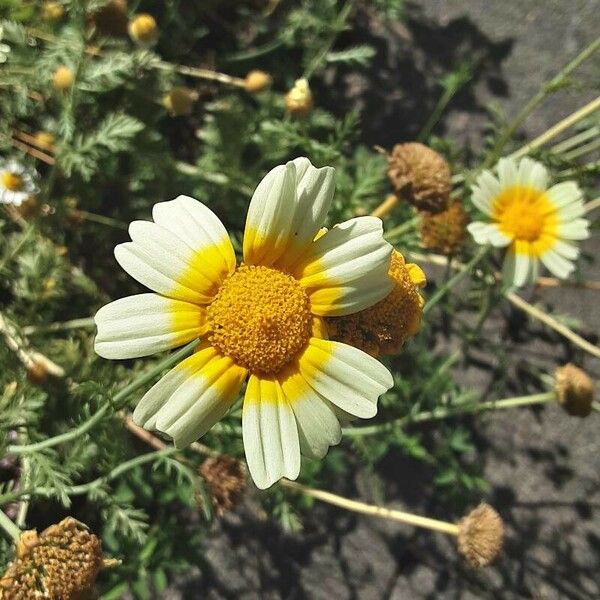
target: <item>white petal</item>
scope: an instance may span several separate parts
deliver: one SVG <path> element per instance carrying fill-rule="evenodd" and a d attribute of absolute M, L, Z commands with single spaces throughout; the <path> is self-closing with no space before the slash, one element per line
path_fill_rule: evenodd
<path fill-rule="evenodd" d="M 287 245 L 296 202 L 296 167 L 293 162 L 289 162 L 284 165 L 277 166 L 266 175 L 257 187 L 252 197 L 248 210 L 243 243 L 244 263 L 271 266 L 281 256 Z"/>
<path fill-rule="evenodd" d="M 511 158 L 502 158 L 498 161 L 497 170 L 501 187 L 504 188 L 515 185 L 519 183 L 517 164 L 515 160 Z"/>
<path fill-rule="evenodd" d="M 569 240 L 581 240 L 589 238 L 590 234 L 589 229 L 589 221 L 586 219 L 577 219 L 563 223 L 559 223 L 558 228 L 558 237 Z"/>
<path fill-rule="evenodd" d="M 181 363 L 147 393 L 138 406 L 133 418 L 147 428 L 154 428 L 170 436 L 177 447 L 184 447 L 196 440 L 221 419 L 236 399 L 246 374 L 246 370 L 236 366 L 230 358 L 221 356 L 213 347 L 205 347 Z"/>
<path fill-rule="evenodd" d="M 129 232 L 133 241 L 118 245 L 115 249 L 115 256 L 120 265 L 133 277 L 153 291 L 172 298 L 200 304 L 208 303 L 213 299 L 221 282 L 228 273 L 221 259 L 221 249 L 213 244 L 198 251 L 194 250 L 169 230 L 155 223 L 143 221 L 136 221 L 130 224 Z"/>
<path fill-rule="evenodd" d="M 521 185 L 533 188 L 539 191 L 543 191 L 546 190 L 548 183 L 548 171 L 541 163 L 527 157 L 525 157 L 520 160 L 518 167 L 518 183 Z"/>
<path fill-rule="evenodd" d="M 327 453 L 329 446 L 338 444 L 341 438 L 341 428 L 337 417 L 332 409 L 330 404 L 315 392 L 297 371 L 282 380 L 281 385 L 284 393 L 293 411 L 296 418 L 298 429 L 301 453 L 312 458 L 322 458 Z"/>
<path fill-rule="evenodd" d="M 581 203 L 583 206 L 583 198 L 582 193 L 578 185 L 572 181 L 567 181 L 555 185 L 548 189 L 546 193 L 554 205 L 558 208 L 574 203 Z"/>
<path fill-rule="evenodd" d="M 567 278 L 575 268 L 573 263 L 556 252 L 551 248 L 539 257 L 548 270 L 557 277 L 563 279 Z"/>
<path fill-rule="evenodd" d="M 515 253 L 509 249 L 506 253 L 504 260 L 502 274 L 502 278 L 505 283 L 509 288 L 515 285 L 515 267 L 516 269 Z"/>
<path fill-rule="evenodd" d="M 532 265 L 535 259 L 529 251 L 529 243 L 517 240 L 509 249 L 508 252 L 514 254 L 514 278 L 513 282 L 516 287 L 522 287 L 527 284 L 532 283 L 533 268 Z"/>
<path fill-rule="evenodd" d="M 297 479 L 300 468 L 300 451 L 298 431 L 295 418 L 291 408 L 284 395 L 280 385 L 276 380 L 262 379 L 252 375 L 249 380 L 244 400 L 242 424 L 244 447 L 249 471 L 258 488 L 266 489 L 283 477 Z"/>
<path fill-rule="evenodd" d="M 371 306 L 386 296 L 394 286 L 388 275 L 392 246 L 384 240 L 381 220 L 374 217 L 358 217 L 335 226 L 313 243 L 294 270 L 294 274 L 309 294 L 313 313 L 322 316 L 338 316 L 352 313 Z"/>
<path fill-rule="evenodd" d="M 565 258 L 569 260 L 576 260 L 579 255 L 579 248 L 571 244 L 565 242 L 561 240 L 555 240 L 552 249 Z"/>
<path fill-rule="evenodd" d="M 490 171 L 486 170 L 481 173 L 472 189 L 472 200 L 474 205 L 486 215 L 491 216 L 492 212 L 492 204 L 494 199 L 500 194 L 501 190 L 500 184 Z"/>
<path fill-rule="evenodd" d="M 300 372 L 309 385 L 319 394 L 346 412 L 361 418 L 372 418 L 377 412 L 378 397 L 393 386 L 393 379 L 387 368 L 374 358 L 359 350 L 343 343 L 311 338 L 309 344 L 299 360 Z"/>
<path fill-rule="evenodd" d="M 113 359 L 137 358 L 180 346 L 200 336 L 204 331 L 205 311 L 197 305 L 170 299 L 154 294 L 141 294 L 117 300 L 101 308 L 95 316 L 95 321 L 98 331 L 95 341 L 95 351 L 104 358 Z"/>
<path fill-rule="evenodd" d="M 215 213 L 202 203 L 190 197 L 181 195 L 174 200 L 156 204 L 153 208 L 153 218 L 156 223 L 172 232 L 194 250 L 199 251 L 210 246 L 214 246 L 220 250 L 222 262 L 222 272 L 231 273 L 235 269 L 236 263 L 235 253 L 226 229 Z"/>
<path fill-rule="evenodd" d="M 473 222 L 466 227 L 477 244 L 484 245 L 489 243 L 495 247 L 505 247 L 510 243 L 511 239 L 503 233 L 500 230 L 495 223 Z"/>

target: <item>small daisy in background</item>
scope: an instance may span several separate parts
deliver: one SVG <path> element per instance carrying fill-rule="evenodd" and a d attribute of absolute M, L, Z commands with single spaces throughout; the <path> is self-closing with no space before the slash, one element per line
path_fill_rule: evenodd
<path fill-rule="evenodd" d="M 29 197 L 39 192 L 35 182 L 38 173 L 33 169 L 29 169 L 13 159 L 5 160 L 0 158 L 0 203 L 16 206 L 20 206 Z"/>
<path fill-rule="evenodd" d="M 537 277 L 540 260 L 555 277 L 566 279 L 575 268 L 574 261 L 578 258 L 579 248 L 571 242 L 589 238 L 589 221 L 585 219 L 582 193 L 576 182 L 568 181 L 548 187 L 548 170 L 539 162 L 526 158 L 517 161 L 511 158 L 502 158 L 496 168 L 498 176 L 487 170 L 481 173 L 472 189 L 472 203 L 490 219 L 486 222 L 478 221 L 469 224 L 468 229 L 477 244 L 489 244 L 496 247 L 508 247 L 504 262 L 503 277 L 506 282 L 518 287 L 533 283 Z"/>
<path fill-rule="evenodd" d="M 316 168 L 304 157 L 274 168 L 258 185 L 249 206 L 243 242 L 243 263 L 238 265 L 228 233 L 216 215 L 199 201 L 184 196 L 153 206 L 153 222 L 134 221 L 128 230 L 133 240 L 115 247 L 115 258 L 128 273 L 155 292 L 118 299 L 100 309 L 95 318 L 98 329 L 95 351 L 106 359 L 127 359 L 145 356 L 182 345 L 200 337 L 202 341 L 194 354 L 176 366 L 144 395 L 132 416 L 140 426 L 171 437 L 178 448 L 196 441 L 229 411 L 247 378 L 242 417 L 243 444 L 250 473 L 259 488 L 265 489 L 283 477 L 297 479 L 302 455 L 321 458 L 341 439 L 340 419 L 374 417 L 379 396 L 392 387 L 394 381 L 388 369 L 370 355 L 350 345 L 329 339 L 324 319 L 352 314 L 378 303 L 392 291 L 394 284 L 389 276 L 392 248 L 383 238 L 382 221 L 376 217 L 358 217 L 339 224 L 318 236 L 334 195 L 334 168 Z"/>

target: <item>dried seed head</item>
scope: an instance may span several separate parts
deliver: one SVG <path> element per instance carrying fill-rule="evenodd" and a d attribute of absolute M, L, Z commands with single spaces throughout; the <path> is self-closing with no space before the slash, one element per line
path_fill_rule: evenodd
<path fill-rule="evenodd" d="M 424 301 L 418 289 L 426 284 L 425 274 L 417 265 L 405 262 L 404 258 L 398 251 L 393 251 L 388 275 L 394 281 L 394 287 L 388 296 L 370 308 L 346 316 L 326 318 L 327 332 L 332 339 L 343 342 L 358 348 L 374 356 L 397 353 L 405 342 L 417 333 L 421 323 Z"/>
<path fill-rule="evenodd" d="M 200 467 L 199 472 L 205 481 L 216 513 L 221 516 L 225 513 L 234 509 L 241 499 L 246 489 L 246 476 L 242 462 L 230 456 L 208 457 Z M 198 494 L 197 500 L 200 504 L 203 500 Z"/>
<path fill-rule="evenodd" d="M 53 74 L 52 79 L 52 84 L 54 88 L 59 91 L 64 91 L 68 89 L 73 85 L 74 79 L 74 75 L 73 71 L 69 68 L 65 66 L 59 66 Z"/>
<path fill-rule="evenodd" d="M 51 526 L 39 535 L 35 530 L 24 532 L 17 543 L 15 559 L 8 568 L 0 581 L 0 600 L 29 600 L 36 598 L 51 600 L 79 600 L 92 597 L 94 585 L 98 574 L 102 568 L 113 565 L 115 561 L 105 561 L 102 556 L 101 543 L 98 537 L 90 533 L 86 526 L 72 518 L 68 517 L 59 523 Z"/>
<path fill-rule="evenodd" d="M 191 114 L 193 105 L 198 98 L 198 93 L 193 89 L 186 87 L 174 87 L 168 94 L 163 97 L 163 105 L 169 112 L 173 116 L 186 116 Z"/>
<path fill-rule="evenodd" d="M 395 191 L 418 209 L 433 212 L 440 212 L 446 208 L 451 188 L 451 176 L 449 166 L 445 159 L 439 154 L 423 144 L 415 142 L 396 145 L 388 158 L 388 176 Z"/>
<path fill-rule="evenodd" d="M 159 31 L 157 23 L 153 16 L 144 13 L 136 16 L 129 22 L 128 31 L 130 36 L 133 41 L 144 47 L 152 47 L 157 43 L 159 35 Z"/>
<path fill-rule="evenodd" d="M 285 97 L 285 103 L 287 111 L 291 116 L 302 118 L 307 116 L 311 111 L 314 105 L 313 97 L 307 80 L 303 78 L 296 81 L 292 89 L 288 91 Z"/>
<path fill-rule="evenodd" d="M 472 568 L 480 568 L 489 565 L 501 551 L 504 538 L 504 527 L 503 522 L 496 510 L 486 503 L 482 503 L 465 516 L 458 524 L 459 529 L 458 538 L 458 551 Z"/>
<path fill-rule="evenodd" d="M 47 1 L 43 3 L 41 10 L 41 17 L 43 21 L 50 22 L 58 22 L 64 17 L 65 11 L 64 7 L 59 2 L 53 1 Z"/>
<path fill-rule="evenodd" d="M 594 392 L 593 381 L 583 370 L 570 363 L 556 369 L 555 376 L 556 391 L 558 398 L 558 402 L 569 415 L 583 418 L 591 414 Z"/>
<path fill-rule="evenodd" d="M 94 14 L 93 19 L 97 29 L 101 34 L 109 36 L 123 36 L 127 34 L 128 21 L 127 8 L 127 0 L 111 0 L 96 13 Z"/>
<path fill-rule="evenodd" d="M 251 93 L 257 93 L 265 90 L 272 84 L 272 77 L 267 73 L 261 70 L 252 70 L 246 75 L 245 82 L 245 89 Z"/>
<path fill-rule="evenodd" d="M 469 217 L 459 200 L 451 200 L 446 209 L 438 213 L 432 213 L 423 211 L 421 214 L 421 237 L 423 245 L 428 249 L 447 255 L 452 255 L 458 252 L 464 244 L 466 239 L 466 227 L 469 221 Z"/>

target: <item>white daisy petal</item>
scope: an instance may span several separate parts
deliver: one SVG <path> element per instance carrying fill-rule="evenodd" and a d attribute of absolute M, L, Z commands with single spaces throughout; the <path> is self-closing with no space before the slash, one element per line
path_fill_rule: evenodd
<path fill-rule="evenodd" d="M 152 212 L 155 223 L 167 229 L 194 250 L 199 251 L 211 246 L 217 248 L 221 255 L 222 264 L 221 273 L 226 274 L 232 273 L 236 265 L 235 253 L 226 229 L 215 213 L 202 203 L 190 197 L 182 195 L 171 201 L 155 204 Z"/>
<path fill-rule="evenodd" d="M 312 458 L 323 458 L 331 445 L 338 445 L 342 435 L 339 421 L 331 405 L 313 390 L 299 373 L 295 372 L 290 374 L 281 380 L 282 389 L 294 413 L 297 422 L 301 453 Z"/>
<path fill-rule="evenodd" d="M 156 292 L 172 298 L 199 304 L 206 304 L 214 298 L 220 284 L 229 273 L 229 267 L 222 259 L 222 247 L 215 245 L 206 246 L 198 250 L 194 250 L 169 230 L 155 223 L 143 221 L 136 221 L 130 224 L 129 233 L 133 241 L 118 245 L 115 249 L 115 257 L 123 269 L 145 286 Z"/>
<path fill-rule="evenodd" d="M 98 331 L 95 341 L 95 352 L 104 358 L 115 359 L 137 358 L 180 346 L 200 336 L 205 330 L 205 310 L 197 305 L 170 299 L 154 294 L 141 294 L 120 299 L 102 307 L 95 316 L 95 321 Z"/>
<path fill-rule="evenodd" d="M 587 239 L 590 235 L 589 228 L 589 221 L 585 219 L 577 219 L 563 223 L 559 223 L 558 228 L 558 237 L 568 240 L 574 240 L 574 241 Z"/>
<path fill-rule="evenodd" d="M 393 380 L 389 370 L 378 361 L 362 351 L 342 343 L 312 338 L 299 360 L 299 370 L 306 382 L 319 394 L 346 412 L 361 418 L 372 418 L 377 412 L 378 397 L 393 386 Z"/>
<path fill-rule="evenodd" d="M 243 439 L 247 463 L 251 476 L 258 488 L 266 489 L 283 477 L 297 479 L 301 463 L 298 430 L 294 414 L 277 380 L 267 379 L 251 376 L 249 380 L 244 400 L 242 423 Z"/>
<path fill-rule="evenodd" d="M 493 200 L 500 194 L 501 188 L 499 182 L 490 171 L 486 170 L 480 174 L 472 191 L 472 200 L 475 206 L 485 214 L 491 217 L 491 209 Z"/>
<path fill-rule="evenodd" d="M 489 243 L 495 247 L 505 247 L 510 243 L 511 239 L 502 232 L 495 223 L 473 222 L 467 226 L 467 229 L 471 234 L 474 240 L 477 244 L 484 245 Z"/>
<path fill-rule="evenodd" d="M 310 295 L 312 313 L 322 316 L 339 316 L 352 313 L 371 306 L 383 298 L 391 291 L 393 284 L 387 275 L 389 269 L 392 246 L 384 240 L 381 220 L 374 217 L 359 217 L 337 225 L 314 242 L 295 267 L 293 273 Z"/>
<path fill-rule="evenodd" d="M 502 158 L 498 161 L 497 168 L 500 186 L 503 188 L 519 184 L 519 178 L 517 164 L 513 158 Z"/>
<path fill-rule="evenodd" d="M 548 171 L 542 164 L 527 157 L 525 157 L 520 160 L 518 167 L 518 184 L 524 186 L 531 187 L 537 190 L 544 190 L 547 188 L 548 180 Z"/>
<path fill-rule="evenodd" d="M 574 269 L 574 264 L 554 250 L 550 249 L 539 257 L 548 270 L 557 277 L 561 279 L 566 279 L 571 274 Z"/>
<path fill-rule="evenodd" d="M 574 203 L 582 202 L 583 198 L 581 190 L 575 181 L 567 181 L 554 185 L 545 192 L 549 197 L 553 205 L 558 208 Z"/>
<path fill-rule="evenodd" d="M 573 245 L 568 243 L 561 240 L 555 240 L 552 249 L 565 258 L 569 260 L 576 260 L 579 255 L 579 248 Z"/>

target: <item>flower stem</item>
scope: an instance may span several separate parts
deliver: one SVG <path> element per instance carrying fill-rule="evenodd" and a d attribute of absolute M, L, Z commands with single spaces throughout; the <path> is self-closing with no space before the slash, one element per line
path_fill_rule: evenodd
<path fill-rule="evenodd" d="M 383 237 L 388 240 L 400 237 L 403 234 L 413 229 L 419 222 L 420 216 L 416 216 L 391 229 L 384 233 Z"/>
<path fill-rule="evenodd" d="M 355 437 L 368 436 L 395 429 L 409 423 L 420 423 L 444 419 L 465 414 L 476 414 L 482 412 L 546 403 L 557 399 L 554 391 L 536 394 L 474 403 L 468 402 L 457 406 L 437 407 L 430 411 L 424 411 L 413 415 L 409 415 L 384 423 L 361 427 L 354 427 L 344 428 L 343 434 Z"/>
<path fill-rule="evenodd" d="M 33 326 L 29 326 L 23 327 L 22 331 L 23 335 L 29 336 L 33 334 L 67 331 L 90 328 L 95 326 L 95 322 L 93 317 L 84 317 L 86 318 L 74 319 L 69 321 L 52 323 L 47 325 Z"/>
<path fill-rule="evenodd" d="M 573 148 L 580 144 L 598 136 L 600 133 L 600 126 L 595 125 L 560 142 L 551 147 L 550 151 L 554 154 L 560 154 Z"/>
<path fill-rule="evenodd" d="M 529 115 L 543 100 L 547 95 L 555 90 L 563 84 L 571 73 L 596 52 L 600 47 L 600 37 L 598 37 L 570 62 L 551 80 L 545 84 L 541 88 L 520 111 L 515 118 L 504 130 L 488 154 L 486 159 L 483 164 L 482 168 L 487 168 L 494 164 L 501 155 L 504 148 L 519 127 Z"/>
<path fill-rule="evenodd" d="M 84 210 L 75 209 L 74 214 L 79 216 L 85 220 L 93 222 L 115 228 L 121 230 L 128 231 L 128 225 L 123 222 L 113 218 L 89 212 Z"/>
<path fill-rule="evenodd" d="M 1 509 L 0 511 L 0 527 L 16 542 L 19 538 L 21 534 L 21 530 L 17 526 Z"/>
<path fill-rule="evenodd" d="M 164 370 L 179 362 L 192 353 L 198 343 L 198 339 L 190 343 L 158 364 L 136 379 L 115 395 L 111 403 L 106 403 L 91 416 L 77 427 L 64 433 L 33 444 L 8 446 L 7 454 L 25 454 L 35 452 L 45 448 L 52 447 L 79 437 L 91 429 L 100 421 L 113 405 L 118 405 L 131 394 L 153 379 Z"/>
<path fill-rule="evenodd" d="M 460 86 L 447 86 L 444 90 L 437 102 L 429 118 L 417 136 L 417 140 L 422 141 L 427 139 L 430 135 L 433 129 L 438 122 L 445 109 L 449 103 L 456 94 L 460 88 Z"/>
<path fill-rule="evenodd" d="M 323 502 L 340 507 L 346 510 L 380 518 L 391 520 L 451 535 L 458 535 L 459 529 L 456 524 L 383 507 L 349 499 L 329 492 L 308 487 L 297 482 L 283 479 L 281 485 L 300 492 Z"/>
<path fill-rule="evenodd" d="M 477 252 L 470 262 L 466 264 L 464 269 L 461 270 L 451 278 L 442 286 L 434 294 L 426 303 L 423 310 L 423 314 L 425 315 L 453 288 L 464 279 L 481 260 L 487 255 L 491 248 L 491 246 L 484 246 Z"/>

